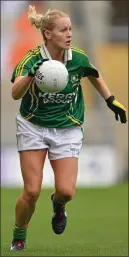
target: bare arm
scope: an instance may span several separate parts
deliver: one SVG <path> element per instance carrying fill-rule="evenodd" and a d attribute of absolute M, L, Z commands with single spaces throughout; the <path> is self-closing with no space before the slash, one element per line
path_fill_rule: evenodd
<path fill-rule="evenodd" d="M 23 97 L 29 88 L 35 76 L 35 74 L 40 65 L 44 62 L 42 61 L 46 61 L 48 59 L 42 60 L 44 59 L 40 60 L 39 60 L 35 63 L 33 65 L 29 71 L 27 75 L 23 76 L 17 76 L 14 82 L 12 89 L 12 96 L 14 100 L 18 100 Z"/>
<path fill-rule="evenodd" d="M 121 123 L 126 123 L 127 120 L 125 107 L 120 103 L 117 101 L 116 100 L 114 96 L 112 95 L 100 73 L 99 74 L 99 78 L 96 78 L 92 76 L 88 76 L 88 78 L 90 81 L 94 86 L 103 98 L 105 99 L 108 106 L 115 114 L 115 117 L 118 122 L 119 118 L 120 118 Z"/>
<path fill-rule="evenodd" d="M 92 76 L 88 76 L 89 81 L 91 82 L 100 94 L 105 100 L 109 98 L 111 95 L 111 93 L 108 88 L 105 82 L 100 73 L 99 74 L 99 78 L 96 78 Z"/>
<path fill-rule="evenodd" d="M 16 77 L 15 81 L 12 88 L 12 97 L 14 100 L 18 100 L 24 96 L 28 89 L 33 79 L 33 77 L 29 76 L 28 75 L 28 74 L 24 76 L 20 76 Z"/>

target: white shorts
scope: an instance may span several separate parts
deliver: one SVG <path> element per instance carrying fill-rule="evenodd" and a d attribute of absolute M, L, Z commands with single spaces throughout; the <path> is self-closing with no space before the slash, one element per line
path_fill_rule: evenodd
<path fill-rule="evenodd" d="M 78 158 L 81 149 L 83 136 L 83 132 L 81 127 L 80 126 L 76 126 L 67 128 L 45 128 L 34 124 L 26 120 L 19 114 L 18 114 L 16 118 L 17 130 L 16 136 L 17 138 L 17 144 L 18 152 L 26 150 L 46 149 L 47 147 L 48 151 L 48 158 L 51 160 L 63 158 L 68 157 L 74 157 Z"/>

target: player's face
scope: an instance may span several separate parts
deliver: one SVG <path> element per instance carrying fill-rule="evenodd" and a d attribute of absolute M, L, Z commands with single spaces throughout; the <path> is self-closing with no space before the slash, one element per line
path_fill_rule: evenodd
<path fill-rule="evenodd" d="M 72 33 L 71 28 L 71 21 L 69 17 L 62 17 L 55 20 L 55 25 L 51 32 L 51 42 L 54 46 L 59 48 L 60 49 L 69 49 L 71 42 Z"/>

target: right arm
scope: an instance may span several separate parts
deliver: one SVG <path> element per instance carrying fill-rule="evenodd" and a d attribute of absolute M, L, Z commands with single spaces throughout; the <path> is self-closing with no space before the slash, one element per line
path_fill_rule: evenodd
<path fill-rule="evenodd" d="M 40 60 L 38 61 L 33 65 L 25 76 L 17 76 L 15 79 L 12 89 L 12 97 L 14 100 L 18 100 L 23 97 L 29 88 L 31 84 L 31 83 L 34 79 L 36 71 L 43 62 L 43 60 Z"/>
<path fill-rule="evenodd" d="M 29 88 L 31 83 L 34 78 L 32 76 L 28 76 L 28 74 L 24 76 L 17 76 L 14 82 L 12 89 L 12 97 L 14 100 L 18 100 L 23 97 Z"/>

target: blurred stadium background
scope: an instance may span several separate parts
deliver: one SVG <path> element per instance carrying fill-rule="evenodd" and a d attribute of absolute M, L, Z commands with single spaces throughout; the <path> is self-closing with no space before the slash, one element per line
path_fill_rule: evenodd
<path fill-rule="evenodd" d="M 104 101 L 99 95 L 87 79 L 83 79 L 82 84 L 86 106 L 84 127 L 85 131 L 83 145 L 79 161 L 79 172 L 77 184 L 77 191 L 75 199 L 68 207 L 70 214 L 70 218 L 68 231 L 61 237 L 56 239 L 49 228 L 48 215 L 51 215 L 51 206 L 49 206 L 49 196 L 53 189 L 53 174 L 47 159 L 44 171 L 44 187 L 46 187 L 41 194 L 36 213 L 31 224 L 29 237 L 30 245 L 29 251 L 26 255 L 48 256 L 53 255 L 73 256 L 77 255 L 90 256 L 116 256 L 127 255 L 127 231 L 128 224 L 127 215 L 128 203 L 127 199 L 128 175 L 128 124 L 123 125 L 115 121 L 113 113 L 107 107 Z M 41 32 L 30 26 L 27 18 L 28 4 L 36 6 L 37 11 L 42 12 L 55 8 L 63 11 L 69 14 L 72 20 L 73 26 L 73 37 L 72 44 L 84 50 L 93 64 L 99 69 L 112 93 L 116 96 L 117 100 L 124 104 L 128 112 L 128 1 L 1 1 L 1 92 L 1 155 L 2 217 L 2 256 L 11 256 L 8 250 L 11 238 L 12 227 L 14 222 L 14 207 L 16 199 L 22 189 L 23 184 L 20 169 L 15 136 L 16 131 L 15 118 L 19 108 L 20 101 L 14 101 L 11 97 L 11 84 L 10 79 L 15 65 L 29 49 L 33 48 L 38 45 L 42 44 Z M 36 242 L 37 246 L 34 246 L 35 238 L 35 230 L 42 225 L 42 229 L 40 238 L 44 238 Z M 42 231 L 45 231 L 45 235 L 42 235 Z M 77 223 L 77 227 L 73 226 Z M 47 239 L 51 238 L 51 242 Z"/>

